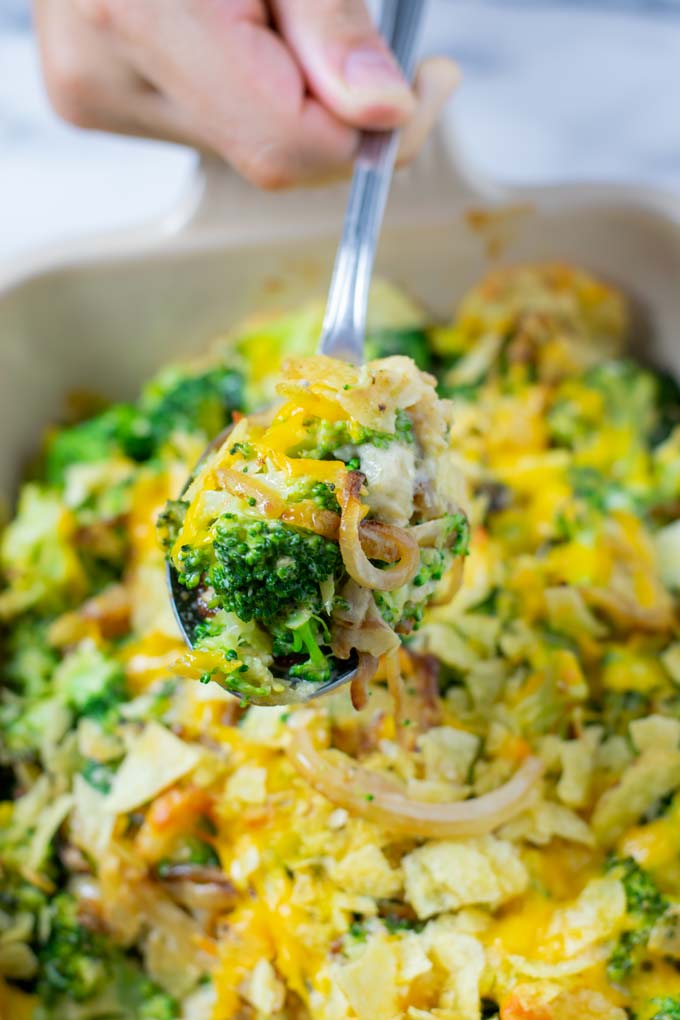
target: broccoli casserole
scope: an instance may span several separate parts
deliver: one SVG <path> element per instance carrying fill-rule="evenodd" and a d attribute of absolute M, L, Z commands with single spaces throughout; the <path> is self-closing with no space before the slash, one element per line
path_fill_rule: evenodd
<path fill-rule="evenodd" d="M 368 357 L 413 360 L 452 405 L 447 455 L 455 488 L 431 514 L 447 537 L 428 553 L 421 600 L 411 579 L 400 593 L 373 591 L 362 611 L 402 640 L 397 659 L 374 647 L 369 686 L 292 708 L 250 706 L 224 689 L 231 667 L 248 650 L 239 631 L 220 668 L 188 657 L 168 602 L 164 555 L 180 555 L 191 498 L 176 502 L 207 442 L 232 425 L 226 471 L 249 465 L 251 435 L 238 435 L 240 420 L 276 403 L 276 382 L 315 350 L 322 311 L 316 302 L 293 313 L 253 318 L 218 340 L 202 361 L 161 371 L 134 403 L 112 405 L 50 432 L 2 538 L 3 693 L 0 708 L 3 798 L 0 804 L 0 1017 L 4 1020 L 606 1020 L 680 1019 L 680 639 L 676 599 L 680 584 L 680 399 L 673 381 L 628 359 L 626 303 L 615 290 L 572 267 L 549 265 L 498 270 L 462 299 L 452 323 L 432 326 L 421 309 L 391 285 L 375 287 Z M 303 510 L 337 514 L 334 470 L 355 475 L 395 529 L 405 524 L 397 490 L 408 470 L 410 420 L 396 414 L 385 439 L 343 433 L 323 411 L 302 444 L 327 471 L 298 493 Z M 308 683 L 327 667 L 320 613 L 335 569 L 334 546 L 313 556 L 329 571 L 301 570 L 279 591 L 315 608 L 279 638 Z M 230 517 L 222 524 L 221 553 L 260 541 L 261 531 Z M 380 493 L 380 443 L 398 444 L 403 468 Z M 398 570 L 404 555 L 367 548 L 366 563 Z M 285 561 L 301 565 L 302 551 L 285 547 Z M 278 593 L 264 585 L 259 593 L 270 609 Z M 461 579 L 441 558 L 465 561 Z M 197 577 L 219 565 L 210 552 Z"/>
<path fill-rule="evenodd" d="M 420 371 L 412 359 L 399 355 L 372 361 L 359 368 L 324 356 L 287 359 L 277 390 L 284 403 L 266 412 L 241 418 L 207 456 L 180 500 L 170 502 L 159 523 L 175 576 L 175 593 L 182 601 L 194 649 L 183 664 L 185 675 L 218 680 L 226 690 L 263 705 L 305 700 L 338 673 L 348 672 L 353 653 L 358 653 L 352 696 L 357 709 L 366 703 L 366 687 L 382 658 L 398 683 L 400 634 L 411 632 L 421 620 L 425 606 L 443 580 L 452 596 L 460 580 L 470 530 L 459 503 L 461 488 L 448 443 L 452 402 L 436 397 L 436 378 Z"/>

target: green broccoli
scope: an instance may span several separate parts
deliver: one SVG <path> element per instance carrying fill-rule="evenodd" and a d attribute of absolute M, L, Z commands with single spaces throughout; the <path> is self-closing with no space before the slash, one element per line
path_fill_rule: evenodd
<path fill-rule="evenodd" d="M 662 391 L 654 374 L 634 363 L 624 360 L 611 359 L 600 363 L 585 372 L 580 381 L 584 388 L 601 395 L 606 421 L 622 425 L 634 425 L 637 435 L 650 442 L 657 435 L 662 424 L 667 418 Z M 548 423 L 553 442 L 573 449 L 592 437 L 593 422 L 569 396 L 563 395 L 558 387 L 555 401 L 548 412 Z"/>
<path fill-rule="evenodd" d="M 104 989 L 112 976 L 109 944 L 103 937 L 84 926 L 78 918 L 78 901 L 68 893 L 62 892 L 52 898 L 47 909 L 48 935 L 38 950 L 39 973 L 38 994 L 47 1006 L 53 1005 L 62 996 L 81 1002 L 94 997 Z"/>
<path fill-rule="evenodd" d="M 365 354 L 366 360 L 371 360 L 388 357 L 394 355 L 405 355 L 413 359 L 421 370 L 428 371 L 432 369 L 432 355 L 426 331 L 416 328 L 403 329 L 395 328 L 373 329 L 366 337 Z"/>
<path fill-rule="evenodd" d="M 53 729 L 56 712 L 61 708 L 56 698 L 46 696 L 28 700 L 14 696 L 10 693 L 5 696 L 0 704 L 0 729 L 3 735 L 3 745 L 0 751 L 0 760 L 20 760 L 36 757 L 45 737 L 45 733 Z M 69 718 L 67 714 L 64 728 L 68 728 Z"/>
<path fill-rule="evenodd" d="M 319 618 L 314 616 L 306 619 L 298 626 L 295 620 L 286 622 L 281 628 L 273 630 L 273 653 L 276 657 L 283 658 L 307 656 L 302 662 L 294 661 L 289 669 L 289 674 L 301 680 L 316 683 L 327 682 L 332 676 L 332 659 L 323 652 L 322 645 L 329 646 L 330 636 L 326 627 Z"/>
<path fill-rule="evenodd" d="M 332 671 L 331 659 L 323 649 L 330 644 L 330 636 L 319 615 L 321 604 L 320 585 L 342 572 L 342 558 L 338 544 L 314 533 L 276 520 L 262 520 L 235 513 L 225 513 L 212 525 L 211 541 L 200 547 L 184 546 L 175 554 L 174 563 L 180 584 L 189 589 L 204 585 L 210 592 L 210 608 L 219 614 L 197 624 L 194 631 L 194 646 L 219 651 L 226 664 L 240 658 L 242 664 L 228 671 L 228 689 L 257 693 L 259 681 L 251 674 L 252 656 L 243 662 L 244 647 L 250 643 L 243 633 L 228 635 L 222 632 L 226 614 L 244 625 L 262 624 L 270 634 L 271 654 L 275 659 L 286 660 L 285 671 L 298 679 L 317 683 L 329 679 Z M 250 639 L 259 645 L 264 635 L 252 634 Z M 210 671 L 205 676 L 206 682 L 214 676 Z"/>
<path fill-rule="evenodd" d="M 657 920 L 664 914 L 668 907 L 668 901 L 658 888 L 652 877 L 631 858 L 613 858 L 608 863 L 608 869 L 613 875 L 621 880 L 625 890 L 629 927 L 619 938 L 608 960 L 607 969 L 609 980 L 616 984 L 624 983 L 643 959 L 650 933 Z"/>
<path fill-rule="evenodd" d="M 48 623 L 27 615 L 16 622 L 6 636 L 3 646 L 3 658 L 5 669 L 5 677 L 11 689 L 26 698 L 35 698 L 49 691 L 51 677 L 58 661 L 57 653 L 49 644 L 47 639 Z"/>
<path fill-rule="evenodd" d="M 77 717 L 90 716 L 105 719 L 125 697 L 125 685 L 124 670 L 119 662 L 107 656 L 91 641 L 84 641 L 59 664 L 53 676 L 53 688 L 56 695 Z"/>
<path fill-rule="evenodd" d="M 114 405 L 92 418 L 70 427 L 61 429 L 48 439 L 45 460 L 45 477 L 51 485 L 61 485 L 69 468 L 76 464 L 86 464 L 105 461 L 116 455 L 124 455 L 139 461 L 147 460 L 152 450 L 152 438 L 148 422 L 132 404 L 120 404 Z"/>
<path fill-rule="evenodd" d="M 179 1004 L 143 973 L 138 963 L 125 955 L 124 951 L 105 936 L 86 927 L 78 917 L 78 901 L 70 893 L 62 892 L 52 898 L 46 910 L 46 935 L 40 939 L 37 950 L 38 966 L 37 992 L 41 1003 L 35 1020 L 132 1020 L 178 1020 Z"/>
<path fill-rule="evenodd" d="M 583 501 L 588 508 L 600 513 L 607 513 L 614 510 L 627 510 L 641 515 L 644 511 L 644 500 L 637 496 L 631 485 L 623 486 L 608 478 L 595 468 L 580 466 L 571 466 L 568 473 L 569 480 L 576 498 Z"/>
<path fill-rule="evenodd" d="M 418 629 L 422 621 L 425 607 L 455 556 L 468 555 L 470 534 L 469 524 L 465 515 L 461 513 L 448 515 L 447 526 L 443 539 L 444 545 L 440 547 L 423 548 L 420 553 L 420 567 L 410 584 L 391 592 L 374 592 L 374 599 L 382 617 L 389 625 L 404 632 Z"/>
<path fill-rule="evenodd" d="M 119 1012 L 111 1014 L 111 1020 L 179 1020 L 181 1012 L 178 1002 L 171 996 L 160 988 L 149 978 L 143 974 L 139 966 L 130 960 L 120 956 L 114 965 L 114 976 L 116 995 L 115 1001 L 120 1004 Z"/>
<path fill-rule="evenodd" d="M 16 515 L 4 531 L 0 543 L 0 568 L 6 587 L 0 593 L 0 617 L 5 620 L 13 619 L 26 612 L 59 613 L 80 602 L 88 592 L 89 584 L 81 560 L 74 546 L 74 522 L 72 516 L 56 493 L 42 485 L 31 483 L 25 485 L 21 491 Z"/>
<path fill-rule="evenodd" d="M 415 439 L 412 420 L 407 412 L 400 409 L 396 411 L 394 432 L 374 430 L 345 420 L 331 421 L 314 417 L 305 422 L 307 437 L 305 441 L 287 452 L 291 455 L 323 460 L 329 458 L 342 448 L 354 448 L 366 444 L 370 444 L 380 449 L 388 448 L 394 441 L 412 445 Z"/>
<path fill-rule="evenodd" d="M 157 530 L 159 541 L 166 554 L 170 552 L 176 540 L 183 523 L 189 503 L 183 500 L 169 500 L 157 519 Z"/>
<path fill-rule="evenodd" d="M 35 756 L 42 745 L 46 731 L 54 734 L 59 720 L 63 719 L 64 730 L 75 719 L 87 716 L 108 724 L 116 719 L 118 707 L 126 697 L 123 667 L 118 662 L 101 651 L 93 642 L 85 641 L 58 663 L 56 654 L 45 643 L 45 626 L 27 622 L 12 635 L 9 642 L 8 686 L 0 702 L 0 725 L 3 731 L 5 757 L 18 759 Z M 30 636 L 33 632 L 36 644 L 30 649 Z"/>
<path fill-rule="evenodd" d="M 635 362 L 622 359 L 611 359 L 599 363 L 587 371 L 583 378 L 584 384 L 600 392 L 603 396 L 607 415 L 610 420 L 633 423 L 641 434 L 648 437 L 656 426 L 659 418 L 659 384 L 656 375 Z"/>
<path fill-rule="evenodd" d="M 680 1020 L 680 998 L 667 996 L 652 1000 L 652 1005 L 656 1010 L 650 1020 Z"/>
<path fill-rule="evenodd" d="M 218 607 L 235 614 L 243 621 L 257 620 L 270 621 L 281 613 L 288 614 L 318 597 L 319 584 L 339 571 L 342 562 L 338 545 L 311 532 L 276 521 L 257 520 L 227 513 L 219 518 L 213 528 L 213 541 L 210 549 L 181 548 L 176 560 L 180 583 L 193 587 L 203 575 L 213 589 Z"/>
<path fill-rule="evenodd" d="M 321 508 L 336 513 L 340 513 L 340 506 L 333 483 L 316 482 L 310 483 L 303 479 L 300 484 L 291 488 L 288 493 L 288 499 L 293 502 L 304 500 L 310 500 L 315 503 Z"/>
<path fill-rule="evenodd" d="M 68 469 L 74 465 L 101 462 L 116 456 L 124 456 L 135 462 L 145 462 L 154 457 L 174 433 L 202 434 L 207 441 L 225 428 L 231 420 L 232 412 L 243 404 L 243 380 L 240 372 L 221 366 L 199 374 L 187 375 L 176 369 L 165 371 L 146 387 L 136 405 L 123 403 L 113 405 L 93 418 L 55 433 L 47 443 L 45 473 L 49 484 L 62 485 Z"/>
<path fill-rule="evenodd" d="M 208 439 L 213 438 L 231 422 L 232 412 L 243 406 L 243 379 L 240 373 L 222 365 L 197 375 L 187 375 L 176 369 L 165 371 L 143 390 L 138 406 L 141 413 L 147 420 L 152 441 L 152 454 L 175 432 L 200 433 Z"/>

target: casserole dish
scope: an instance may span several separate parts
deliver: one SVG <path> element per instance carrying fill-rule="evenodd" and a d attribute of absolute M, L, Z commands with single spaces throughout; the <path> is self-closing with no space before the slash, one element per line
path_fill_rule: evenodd
<path fill-rule="evenodd" d="M 92 552 L 92 564 L 118 561 L 103 540 L 119 534 L 132 550 L 121 584 L 100 589 L 79 614 L 48 619 L 49 631 L 23 627 L 6 663 L 10 683 L 5 719 L 29 719 L 29 730 L 4 730 L 10 756 L 16 751 L 17 802 L 2 806 L 9 853 L 4 862 L 30 885 L 8 892 L 20 910 L 9 942 L 9 977 L 30 979 L 35 959 L 19 944 L 27 922 L 38 925 L 40 1017 L 88 1017 L 83 986 L 115 973 L 116 1017 L 131 1013 L 126 989 L 135 951 L 125 960 L 99 943 L 109 930 L 120 946 L 141 945 L 148 975 L 168 994 L 137 985 L 147 1016 L 225 1019 L 297 1015 L 300 996 L 311 1017 L 387 1020 L 397 1014 L 397 997 L 409 1020 L 502 1017 L 624 1020 L 624 985 L 632 969 L 638 1020 L 668 1020 L 680 1003 L 674 921 L 677 911 L 637 863 L 677 843 L 679 643 L 670 599 L 655 580 L 656 560 L 634 515 L 645 457 L 635 458 L 656 423 L 646 414 L 652 381 L 620 361 L 593 367 L 580 390 L 561 332 L 569 333 L 565 276 L 575 295 L 585 361 L 623 335 L 622 305 L 616 294 L 566 266 L 528 270 L 555 290 L 555 343 L 543 340 L 541 305 L 520 305 L 517 328 L 497 316 L 502 272 L 465 297 L 453 327 L 433 328 L 430 340 L 451 370 L 441 379 L 460 398 L 451 445 L 466 457 L 480 498 L 463 610 L 443 600 L 413 646 L 413 685 L 386 675 L 395 711 L 386 715 L 377 697 L 359 726 L 343 717 L 343 707 L 234 716 L 206 674 L 205 686 L 160 683 L 149 673 L 167 669 L 167 635 L 153 605 L 168 609 L 154 522 L 171 477 L 140 467 L 128 513 L 116 502 L 116 475 L 105 474 L 111 529 L 98 530 L 87 498 L 68 491 L 83 517 L 60 516 L 64 532 L 41 507 L 39 486 L 25 486 L 18 521 L 5 533 L 3 554 L 9 566 L 33 547 L 24 523 L 35 512 L 47 541 L 40 549 L 59 554 L 71 534 Z M 8 292 L 8 391 L 32 381 L 31 400 L 18 401 L 17 430 L 51 420 L 70 389 L 101 389 L 122 396 L 159 362 L 197 349 L 251 305 L 284 307 L 320 285 L 339 193 L 317 193 L 318 221 L 307 229 L 281 220 L 273 243 L 264 244 L 266 223 L 253 213 L 252 230 L 229 238 L 211 217 L 237 198 L 232 184 L 206 170 L 199 198 L 175 222 L 69 254 L 70 265 L 46 264 Z M 652 313 L 642 305 L 653 355 L 671 365 L 673 227 L 655 198 L 635 204 L 582 189 L 563 205 L 555 193 L 505 196 L 486 188 L 474 192 L 444 147 L 404 178 L 382 272 L 404 283 L 441 316 L 488 259 L 544 260 L 559 255 L 608 276 L 634 296 L 659 298 Z M 274 371 L 275 350 L 247 342 L 226 347 L 224 370 Z M 35 705 L 50 715 L 11 715 L 22 708 L 11 684 L 38 682 L 48 672 L 48 692 Z M 69 873 L 69 891 L 58 893 L 59 872 L 40 871 L 45 838 L 70 814 L 53 850 Z M 41 593 L 10 572 L 5 615 L 40 604 Z M 516 782 L 536 784 L 542 767 L 531 752 L 541 753 L 548 796 L 557 774 L 556 799 L 517 797 Z M 477 378 L 479 356 L 492 340 L 499 364 L 482 385 Z M 109 655 L 123 655 L 131 692 L 140 696 L 116 709 L 121 668 Z M 45 770 L 38 781 L 23 739 L 35 732 Z M 57 577 L 80 585 L 79 560 L 67 555 Z M 157 383 L 142 396 L 141 410 L 155 423 Z M 660 448 L 659 466 L 677 464 L 676 439 Z M 49 464 L 69 464 L 67 447 L 48 444 Z M 39 887 L 48 902 L 20 911 L 24 896 Z M 157 432 L 130 431 L 136 462 L 149 457 L 135 444 Z M 214 1012 L 209 986 L 199 982 L 217 958 Z M 355 752 L 383 772 L 353 762 L 352 735 L 368 738 Z M 591 832 L 574 809 L 595 800 Z M 545 432 L 541 382 L 553 388 Z M 592 716 L 604 687 L 604 730 Z M 499 814 L 498 798 L 513 795 L 512 815 Z M 598 488 L 598 467 L 612 472 L 608 491 Z M 609 640 L 588 606 L 610 618 Z M 8 1008 L 29 1016 L 19 990 Z M 677 514 L 675 501 L 658 505 L 666 516 Z M 231 279 L 227 292 L 219 292 L 220 271 Z M 77 718 L 77 735 L 58 735 Z M 532 344 L 546 349 L 533 367 Z M 100 973 L 81 966 L 100 957 Z M 607 226 L 619 245 L 607 250 Z"/>

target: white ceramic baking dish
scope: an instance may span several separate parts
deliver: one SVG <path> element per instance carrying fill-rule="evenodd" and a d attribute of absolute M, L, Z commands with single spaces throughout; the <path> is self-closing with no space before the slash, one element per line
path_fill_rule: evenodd
<path fill-rule="evenodd" d="M 0 268 L 0 396 L 3 454 L 0 469 L 0 492 L 11 495 L 24 459 L 29 456 L 46 424 L 58 418 L 70 390 L 96 390 L 109 397 L 129 396 L 161 363 L 193 353 L 246 313 L 262 306 L 287 305 L 326 288 L 346 194 L 345 186 L 284 194 L 259 194 L 227 172 L 222 164 L 203 163 L 184 202 L 167 218 L 134 231 L 91 238 Z M 376 271 L 400 283 L 439 317 L 448 315 L 463 291 L 480 277 L 493 259 L 506 262 L 552 259 L 572 261 L 621 285 L 642 312 L 637 334 L 647 357 L 680 373 L 680 199 L 646 189 L 584 185 L 508 191 L 474 180 L 455 149 L 451 130 L 443 130 L 415 166 L 396 175 Z"/>

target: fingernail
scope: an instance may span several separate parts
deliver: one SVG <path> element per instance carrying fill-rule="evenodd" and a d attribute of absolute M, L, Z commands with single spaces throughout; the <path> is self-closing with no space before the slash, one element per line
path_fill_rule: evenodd
<path fill-rule="evenodd" d="M 397 90 L 409 91 L 408 86 L 395 61 L 390 54 L 374 48 L 352 50 L 349 54 L 345 64 L 345 80 L 351 88 L 376 92 L 386 90 L 393 92 Z"/>

